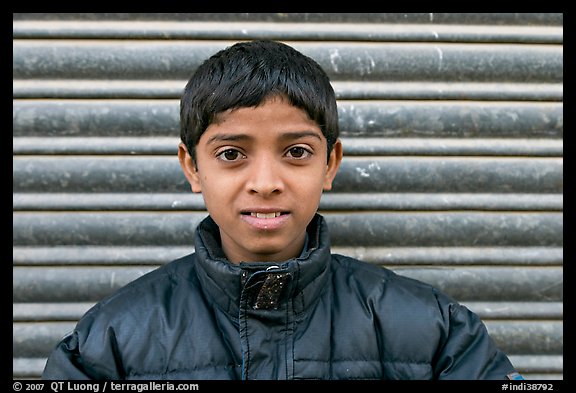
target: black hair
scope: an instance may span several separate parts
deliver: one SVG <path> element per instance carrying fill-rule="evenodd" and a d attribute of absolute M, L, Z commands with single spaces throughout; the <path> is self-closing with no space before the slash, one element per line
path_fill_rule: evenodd
<path fill-rule="evenodd" d="M 238 43 L 219 51 L 201 64 L 193 74 L 185 87 L 180 104 L 180 137 L 195 161 L 195 148 L 202 134 L 221 112 L 232 109 L 257 106 L 269 97 L 280 96 L 287 98 L 289 103 L 304 110 L 312 120 L 316 122 L 326 138 L 328 147 L 328 157 L 339 134 L 338 115 L 335 94 L 327 74 L 316 61 L 284 43 L 268 40 L 258 40 Z"/>

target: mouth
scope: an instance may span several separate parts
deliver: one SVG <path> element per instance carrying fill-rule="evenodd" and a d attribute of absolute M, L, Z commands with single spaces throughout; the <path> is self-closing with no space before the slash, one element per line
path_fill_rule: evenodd
<path fill-rule="evenodd" d="M 278 217 L 283 214 L 287 214 L 288 213 L 276 212 L 266 213 L 254 212 L 251 212 L 247 213 L 243 213 L 241 214 L 248 215 L 248 214 L 252 217 L 254 217 L 262 219 L 269 219 Z"/>
<path fill-rule="evenodd" d="M 288 211 L 273 210 L 269 210 L 265 211 L 259 210 L 261 211 L 245 211 L 241 212 L 242 219 L 252 227 L 259 230 L 266 230 L 268 231 L 278 229 L 285 225 L 290 215 Z"/>
<path fill-rule="evenodd" d="M 266 210 L 262 209 L 257 209 L 259 210 L 254 209 L 254 211 L 250 210 L 241 211 L 241 215 L 246 216 L 248 216 L 260 219 L 271 219 L 279 217 L 283 215 L 286 215 L 290 213 L 287 211 L 267 209 Z"/>

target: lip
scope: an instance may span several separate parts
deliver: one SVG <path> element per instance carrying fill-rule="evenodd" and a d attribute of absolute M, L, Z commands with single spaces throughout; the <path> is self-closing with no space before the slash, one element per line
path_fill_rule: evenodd
<path fill-rule="evenodd" d="M 252 209 L 246 209 L 242 211 L 240 216 L 242 220 L 255 229 L 263 231 L 271 231 L 276 230 L 282 227 L 290 217 L 290 213 L 284 209 L 278 208 L 256 208 Z M 268 214 L 281 212 L 281 215 L 271 218 L 260 218 L 250 214 L 253 213 Z"/>

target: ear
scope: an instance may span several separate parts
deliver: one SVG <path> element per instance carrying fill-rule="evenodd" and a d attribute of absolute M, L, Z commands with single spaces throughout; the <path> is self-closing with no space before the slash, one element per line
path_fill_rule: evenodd
<path fill-rule="evenodd" d="M 334 144 L 329 157 L 327 169 L 325 176 L 323 190 L 332 190 L 332 183 L 337 173 L 341 163 L 343 156 L 343 149 L 341 141 L 338 139 Z"/>
<path fill-rule="evenodd" d="M 190 185 L 193 192 L 198 193 L 202 192 L 201 188 L 200 175 L 199 175 L 197 167 L 183 142 L 180 142 L 178 146 L 178 157 L 180 165 L 186 178 Z"/>

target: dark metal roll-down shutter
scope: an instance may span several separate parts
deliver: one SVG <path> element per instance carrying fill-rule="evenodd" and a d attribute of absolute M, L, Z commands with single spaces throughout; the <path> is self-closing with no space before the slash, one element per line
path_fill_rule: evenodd
<path fill-rule="evenodd" d="M 179 96 L 192 71 L 211 54 L 242 39 L 269 38 L 284 41 L 317 60 L 328 72 L 337 94 L 345 156 L 333 190 L 324 194 L 320 208 L 330 224 L 334 251 L 363 259 L 435 285 L 479 314 L 499 345 L 527 379 L 563 379 L 563 14 L 336 14 L 37 14 L 13 14 L 13 377 L 38 379 L 51 349 L 89 307 L 109 293 L 162 264 L 193 251 L 193 229 L 206 214 L 201 196 L 191 193 L 177 161 Z"/>

